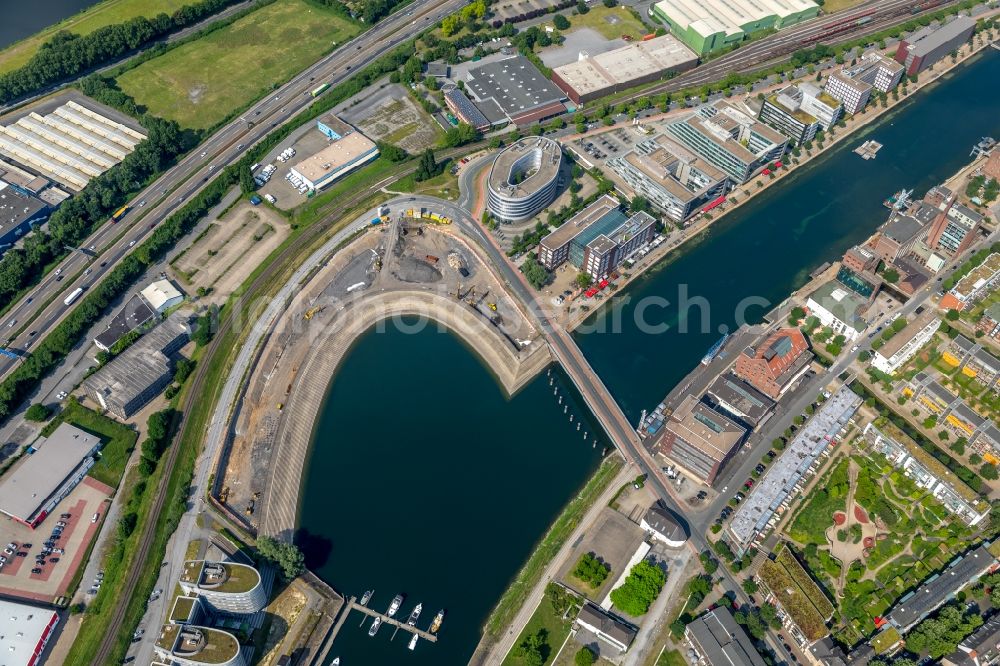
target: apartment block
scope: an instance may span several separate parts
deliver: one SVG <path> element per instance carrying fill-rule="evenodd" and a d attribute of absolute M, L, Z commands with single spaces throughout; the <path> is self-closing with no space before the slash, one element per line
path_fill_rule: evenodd
<path fill-rule="evenodd" d="M 892 374 L 907 362 L 931 339 L 940 326 L 941 321 L 933 310 L 927 310 L 895 335 L 874 353 L 872 364 L 875 368 L 887 374 Z"/>
<path fill-rule="evenodd" d="M 765 98 L 758 116 L 760 120 L 770 125 L 797 144 L 801 144 L 812 140 L 820 129 L 828 129 L 839 119 L 843 112 L 843 107 L 837 100 L 811 83 L 802 83 L 798 85 L 790 85 Z"/>
<path fill-rule="evenodd" d="M 857 64 L 830 75 L 825 86 L 825 91 L 842 104 L 845 113 L 854 114 L 864 109 L 870 99 L 873 90 L 886 93 L 894 89 L 900 82 L 904 69 L 902 65 L 876 52 L 864 55 Z"/>

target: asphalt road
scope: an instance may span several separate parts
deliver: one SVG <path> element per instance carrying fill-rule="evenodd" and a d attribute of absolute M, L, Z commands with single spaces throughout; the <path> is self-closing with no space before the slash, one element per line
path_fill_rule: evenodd
<path fill-rule="evenodd" d="M 350 77 L 356 70 L 464 4 L 464 0 L 449 0 L 441 4 L 430 0 L 417 0 L 406 11 L 395 14 L 336 50 L 299 74 L 266 98 L 256 103 L 239 118 L 227 124 L 133 199 L 130 209 L 117 224 L 104 224 L 65 259 L 6 314 L 2 324 L 7 330 L 6 347 L 20 354 L 29 351 L 35 340 L 45 336 L 73 307 L 64 304 L 64 297 L 77 288 L 87 289 L 103 277 L 159 224 L 217 176 L 224 167 L 240 159 L 245 150 L 313 102 L 309 92 L 322 82 L 338 85 Z M 19 361 L 0 355 L 0 379 L 12 370 Z"/>

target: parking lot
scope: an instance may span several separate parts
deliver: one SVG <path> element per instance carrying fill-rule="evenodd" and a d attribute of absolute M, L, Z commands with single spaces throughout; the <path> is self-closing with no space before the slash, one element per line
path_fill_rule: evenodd
<path fill-rule="evenodd" d="M 67 594 L 69 586 L 78 567 L 82 566 L 89 545 L 99 529 L 112 489 L 87 476 L 34 530 L 12 519 L 0 520 L 0 547 L 7 547 L 3 554 L 6 561 L 0 569 L 0 594 L 27 599 L 49 602 Z"/>

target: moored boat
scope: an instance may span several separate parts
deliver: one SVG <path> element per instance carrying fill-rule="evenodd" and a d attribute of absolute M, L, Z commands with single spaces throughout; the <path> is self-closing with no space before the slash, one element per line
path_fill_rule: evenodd
<path fill-rule="evenodd" d="M 375 618 L 369 630 L 368 635 L 371 636 L 375 636 L 382 622 L 381 617 L 375 617 Z"/>

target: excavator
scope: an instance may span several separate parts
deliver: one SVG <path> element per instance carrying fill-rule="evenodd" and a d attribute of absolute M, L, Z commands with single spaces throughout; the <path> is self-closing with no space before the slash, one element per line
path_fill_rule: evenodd
<path fill-rule="evenodd" d="M 311 320 L 316 314 L 320 313 L 325 310 L 325 306 L 314 306 L 306 311 L 303 316 L 306 321 Z"/>

